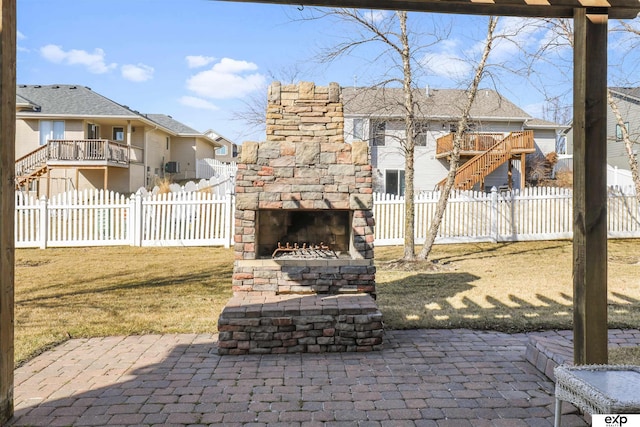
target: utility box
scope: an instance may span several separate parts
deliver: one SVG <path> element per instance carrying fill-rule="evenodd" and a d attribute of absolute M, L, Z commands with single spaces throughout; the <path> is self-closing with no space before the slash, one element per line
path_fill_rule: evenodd
<path fill-rule="evenodd" d="M 171 174 L 180 172 L 179 162 L 173 161 L 165 163 L 164 169 L 165 173 L 171 173 Z"/>

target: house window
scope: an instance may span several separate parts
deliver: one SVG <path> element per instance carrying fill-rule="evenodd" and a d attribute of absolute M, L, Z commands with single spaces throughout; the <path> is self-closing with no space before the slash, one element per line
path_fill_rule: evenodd
<path fill-rule="evenodd" d="M 616 124 L 616 140 L 618 141 L 622 141 L 623 139 L 623 130 L 621 125 L 620 124 Z M 624 125 L 627 135 L 628 135 L 629 131 L 629 122 L 625 122 Z"/>
<path fill-rule="evenodd" d="M 364 140 L 364 121 L 365 120 L 356 118 L 357 119 L 353 119 L 353 140 Z"/>
<path fill-rule="evenodd" d="M 416 129 L 414 141 L 414 145 L 417 146 L 426 147 L 427 143 L 427 135 L 428 125 L 424 124 L 417 124 Z"/>
<path fill-rule="evenodd" d="M 387 194 L 400 195 L 404 195 L 405 187 L 405 170 L 385 170 L 385 191 Z"/>
<path fill-rule="evenodd" d="M 90 139 L 100 139 L 100 128 L 99 126 L 95 124 L 89 123 L 87 126 L 87 138 Z"/>
<path fill-rule="evenodd" d="M 373 127 L 372 144 L 374 146 L 385 146 L 386 126 L 386 122 L 376 122 Z"/>
<path fill-rule="evenodd" d="M 169 150 L 170 140 L 170 138 L 168 137 L 166 137 L 166 150 Z"/>
<path fill-rule="evenodd" d="M 113 127 L 112 138 L 112 140 L 117 141 L 124 141 L 124 128 L 122 127 Z"/>
<path fill-rule="evenodd" d="M 226 156 L 227 154 L 227 147 L 225 146 L 223 146 L 216 149 L 215 152 L 217 156 Z"/>
<path fill-rule="evenodd" d="M 64 139 L 65 133 L 65 122 L 61 121 L 41 120 L 39 124 L 40 138 L 39 145 L 46 145 L 49 140 Z"/>

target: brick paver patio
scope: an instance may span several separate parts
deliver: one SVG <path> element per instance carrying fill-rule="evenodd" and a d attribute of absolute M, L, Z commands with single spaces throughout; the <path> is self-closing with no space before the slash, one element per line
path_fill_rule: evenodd
<path fill-rule="evenodd" d="M 218 356 L 216 335 L 155 335 L 71 340 L 37 357 L 15 371 L 15 416 L 10 425 L 19 426 L 91 425 L 128 426 L 134 425 L 369 426 L 506 426 L 551 426 L 553 422 L 553 382 L 525 359 L 525 348 L 532 334 L 509 334 L 463 330 L 386 331 L 384 351 L 354 353 Z M 570 405 L 565 405 L 567 413 L 563 418 L 563 426 L 587 426 Z"/>

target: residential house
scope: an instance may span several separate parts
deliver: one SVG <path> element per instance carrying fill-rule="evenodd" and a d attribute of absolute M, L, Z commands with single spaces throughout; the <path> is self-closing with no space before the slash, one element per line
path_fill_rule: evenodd
<path fill-rule="evenodd" d="M 16 186 L 20 189 L 28 189 L 38 194 L 53 194 L 74 189 L 101 188 L 125 193 L 134 192 L 139 188 L 152 186 L 158 179 L 168 176 L 174 179 L 195 178 L 195 165 L 198 158 L 213 158 L 215 149 L 220 145 L 209 137 L 165 115 L 159 114 L 144 114 L 117 103 L 83 86 L 77 85 L 18 85 L 16 97 Z"/>
<path fill-rule="evenodd" d="M 500 188 L 508 187 L 519 188 L 523 186 L 527 159 L 534 155 L 543 155 L 555 151 L 557 136 L 564 126 L 534 118 L 494 90 L 484 89 L 478 91 L 470 112 L 468 127 L 464 131 L 460 172 L 473 171 L 465 178 L 457 177 L 456 184 L 458 188 L 489 189 L 494 186 Z M 404 194 L 405 158 L 401 143 L 405 137 L 404 110 L 404 95 L 401 88 L 343 88 L 345 141 L 368 140 L 371 148 L 375 190 L 393 194 Z M 453 139 L 461 112 L 467 98 L 467 91 L 451 89 L 442 90 L 425 88 L 413 92 L 418 126 L 415 142 L 415 192 L 432 190 L 440 186 L 448 171 Z"/>
<path fill-rule="evenodd" d="M 609 186 L 634 187 L 632 176 L 630 170 L 629 157 L 623 141 L 623 131 L 610 105 L 607 111 L 607 182 Z M 623 119 L 626 128 L 633 145 L 632 149 L 634 154 L 638 155 L 638 143 L 640 143 L 640 87 L 609 87 L 612 97 Z M 563 156 L 558 169 L 573 169 L 573 128 L 570 127 L 566 132 Z"/>
<path fill-rule="evenodd" d="M 613 99 L 623 119 L 625 126 L 630 138 L 634 145 L 634 153 L 638 154 L 638 144 L 640 141 L 640 87 L 611 87 L 609 89 Z M 626 170 L 630 170 L 629 157 L 623 141 L 623 132 L 612 109 L 609 107 L 607 111 L 607 164 L 614 168 Z M 572 154 L 572 137 L 570 147 Z"/>
<path fill-rule="evenodd" d="M 197 175 L 197 161 L 204 159 L 212 159 L 216 158 L 216 151 L 220 148 L 221 144 L 210 137 L 187 126 L 167 115 L 159 114 L 147 114 L 146 117 L 159 124 L 173 133 L 170 139 L 170 152 L 167 159 L 170 159 L 169 164 L 165 163 L 164 173 L 169 174 L 173 180 L 187 180 L 205 178 Z M 163 151 L 155 149 L 158 147 L 150 147 L 149 154 L 150 157 L 156 156 L 153 162 L 164 161 L 157 157 L 157 153 Z"/>
<path fill-rule="evenodd" d="M 216 149 L 216 154 L 215 158 L 220 162 L 229 164 L 232 163 L 236 163 L 238 158 L 240 154 L 240 147 L 229 139 L 219 134 L 211 129 L 203 132 L 221 146 Z"/>

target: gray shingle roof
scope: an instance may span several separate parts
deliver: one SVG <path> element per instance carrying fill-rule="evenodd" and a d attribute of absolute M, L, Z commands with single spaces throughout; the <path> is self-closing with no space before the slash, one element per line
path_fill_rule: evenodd
<path fill-rule="evenodd" d="M 213 140 L 202 133 L 174 119 L 170 116 L 162 114 L 142 114 L 107 98 L 84 86 L 78 85 L 17 85 L 16 100 L 17 105 L 32 106 L 33 112 L 44 116 L 49 115 L 72 117 L 113 117 L 137 119 L 155 123 L 168 131 L 177 135 L 199 136 L 204 138 L 214 145 Z M 27 110 L 22 113 L 32 113 Z"/>
<path fill-rule="evenodd" d="M 97 93 L 86 87 L 79 85 L 18 85 L 16 89 L 18 96 L 40 107 L 38 112 L 44 115 L 49 114 L 57 115 L 80 116 L 113 116 L 138 118 L 139 114 Z"/>
<path fill-rule="evenodd" d="M 636 100 L 640 100 L 640 87 L 611 87 L 610 89 L 612 92 L 620 94 L 629 97 L 635 98 Z"/>
<path fill-rule="evenodd" d="M 145 114 L 145 117 L 155 122 L 177 134 L 182 135 L 195 135 L 202 136 L 202 133 L 174 119 L 170 116 L 163 114 Z"/>
<path fill-rule="evenodd" d="M 404 113 L 403 102 L 403 90 L 399 88 L 358 88 L 348 87 L 342 89 L 344 109 L 345 115 L 362 115 L 378 117 L 402 117 Z M 418 109 L 416 115 L 420 118 L 457 119 L 460 115 L 467 98 L 467 92 L 463 90 L 451 89 L 430 89 L 427 97 L 427 89 L 415 89 L 414 96 Z M 532 118 L 529 114 L 493 90 L 487 89 L 479 90 L 472 106 L 470 114 L 473 119 L 488 118 L 504 118 L 520 120 L 524 120 Z"/>
<path fill-rule="evenodd" d="M 571 125 L 562 125 L 554 122 L 535 118 L 527 120 L 525 124 L 525 128 L 541 128 L 558 129 L 562 129 L 569 128 Z"/>
<path fill-rule="evenodd" d="M 16 105 L 23 106 L 29 106 L 32 108 L 38 108 L 40 107 L 36 104 L 23 97 L 18 94 L 16 94 Z"/>

